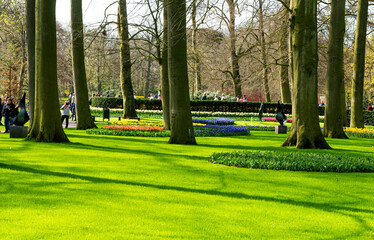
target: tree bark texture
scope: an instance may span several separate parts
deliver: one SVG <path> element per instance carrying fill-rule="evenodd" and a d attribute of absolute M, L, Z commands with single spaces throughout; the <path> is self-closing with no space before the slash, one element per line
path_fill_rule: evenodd
<path fill-rule="evenodd" d="M 69 141 L 63 130 L 61 122 L 61 114 L 59 110 L 59 105 L 57 81 L 57 63 L 56 40 L 56 27 L 55 10 L 56 0 L 36 0 L 36 38 L 35 42 L 36 46 L 35 50 L 36 68 L 36 95 L 34 119 L 32 126 L 27 137 L 29 140 L 34 139 L 38 142 L 67 142 Z"/>
<path fill-rule="evenodd" d="M 366 36 L 367 29 L 368 9 L 368 0 L 358 0 L 358 10 L 356 32 L 355 39 L 354 62 L 354 75 L 352 81 L 352 86 L 351 109 L 351 120 L 350 127 L 364 128 L 363 109 L 363 91 L 364 85 L 365 63 L 365 58 Z"/>
<path fill-rule="evenodd" d="M 88 91 L 86 75 L 85 66 L 84 43 L 83 23 L 82 10 L 82 0 L 71 0 L 71 19 L 72 41 L 72 55 L 73 75 L 76 98 L 75 105 L 76 103 L 77 125 L 76 130 L 84 130 L 92 128 L 97 128 L 91 116 L 88 98 Z"/>
<path fill-rule="evenodd" d="M 198 30 L 196 22 L 197 10 L 197 0 L 193 0 L 192 5 L 192 10 L 191 14 L 192 22 L 192 43 L 193 63 L 194 83 L 195 81 L 196 92 L 200 91 L 202 90 L 201 81 L 201 74 L 200 59 L 197 42 L 197 32 Z"/>
<path fill-rule="evenodd" d="M 26 0 L 26 36 L 28 56 L 28 87 L 29 109 L 29 115 L 30 119 L 29 122 L 29 126 L 32 126 L 35 102 L 35 0 Z"/>
<path fill-rule="evenodd" d="M 327 79 L 327 88 L 324 125 L 323 134 L 325 137 L 336 138 L 348 138 L 344 132 L 343 127 L 344 116 L 342 115 L 343 111 L 346 111 L 345 107 L 344 96 L 342 98 L 342 92 L 344 92 L 344 46 L 345 24 L 345 1 L 337 0 L 331 0 L 331 12 L 329 36 L 328 52 Z"/>
<path fill-rule="evenodd" d="M 169 141 L 172 144 L 196 144 L 190 106 L 188 77 L 187 66 L 187 52 L 186 29 L 186 4 L 185 0 L 167 0 L 168 22 L 168 66 L 170 93 L 170 112 L 171 134 Z"/>
<path fill-rule="evenodd" d="M 269 87 L 269 69 L 267 61 L 266 44 L 265 34 L 264 25 L 263 4 L 263 0 L 259 0 L 259 17 L 260 43 L 262 58 L 262 63 L 263 71 L 262 69 L 263 88 L 265 95 L 266 101 L 271 103 L 271 99 Z"/>
<path fill-rule="evenodd" d="M 280 79 L 281 99 L 282 103 L 291 103 L 291 96 L 289 74 L 289 68 L 290 64 L 289 55 L 289 15 L 287 7 L 283 7 L 281 12 L 282 16 L 282 23 L 280 31 L 281 31 L 280 37 L 279 40 L 279 45 L 281 57 L 280 62 Z M 289 1 L 286 1 L 286 4 L 289 5 Z"/>
<path fill-rule="evenodd" d="M 163 33 L 162 51 L 161 56 L 161 66 L 160 64 L 161 70 L 161 88 L 162 104 L 163 114 L 164 126 L 165 130 L 170 130 L 170 92 L 169 88 L 168 69 L 168 33 L 167 10 L 167 6 L 165 5 L 164 7 L 163 20 L 164 18 Z"/>
<path fill-rule="evenodd" d="M 120 75 L 122 91 L 123 99 L 124 117 L 138 117 L 136 112 L 134 94 L 131 77 L 131 62 L 129 42 L 129 37 L 128 24 L 127 13 L 126 0 L 119 0 L 118 21 L 119 26 L 120 44 L 120 53 L 121 71 Z"/>
<path fill-rule="evenodd" d="M 324 138 L 320 129 L 318 115 L 317 86 L 317 66 L 318 62 L 317 47 L 317 17 L 316 19 L 317 3 L 315 0 L 293 0 L 291 25 L 293 49 L 293 102 L 293 108 L 292 127 L 290 133 L 282 146 L 296 146 L 296 148 L 330 148 Z"/>
<path fill-rule="evenodd" d="M 230 40 L 231 64 L 232 72 L 232 80 L 233 80 L 235 96 L 237 97 L 241 97 L 242 95 L 241 81 L 240 70 L 239 61 L 239 57 L 237 54 L 236 43 L 237 41 L 235 27 L 235 14 L 236 0 L 226 0 L 227 3 L 229 7 L 229 13 L 230 19 L 228 28 L 229 32 Z"/>

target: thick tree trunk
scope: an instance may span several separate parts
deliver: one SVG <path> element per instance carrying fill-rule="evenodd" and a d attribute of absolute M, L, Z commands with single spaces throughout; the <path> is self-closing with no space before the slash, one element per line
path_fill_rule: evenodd
<path fill-rule="evenodd" d="M 28 87 L 29 109 L 29 115 L 30 119 L 29 122 L 29 126 L 32 126 L 32 124 L 34 117 L 35 95 L 35 0 L 26 0 L 26 38 L 27 42 L 28 60 Z"/>
<path fill-rule="evenodd" d="M 168 42 L 167 44 L 168 38 L 168 29 L 167 14 L 168 16 L 167 10 L 167 6 L 164 6 L 164 13 L 163 17 L 164 21 L 163 30 L 163 38 L 162 47 L 160 71 L 161 75 L 161 88 L 162 102 L 163 114 L 164 126 L 165 130 L 170 130 L 170 93 L 169 89 L 168 68 Z"/>
<path fill-rule="evenodd" d="M 77 125 L 76 130 L 84 130 L 92 128 L 97 128 L 91 116 L 88 98 L 88 91 L 86 75 L 85 67 L 84 44 L 83 28 L 82 7 L 82 0 L 71 0 L 71 19 L 72 41 L 72 54 L 73 76 L 75 89 L 76 99 L 75 104 L 76 102 Z"/>
<path fill-rule="evenodd" d="M 365 58 L 366 36 L 367 29 L 368 9 L 368 0 L 359 0 L 358 5 L 357 25 L 356 30 L 355 40 L 354 63 L 354 75 L 352 81 L 351 116 L 351 122 L 349 126 L 359 128 L 364 128 L 363 109 L 363 91 L 365 68 Z"/>
<path fill-rule="evenodd" d="M 342 98 L 342 92 L 344 92 L 344 52 L 345 18 L 345 1 L 337 0 L 331 0 L 331 12 L 329 36 L 328 53 L 327 80 L 327 88 L 325 112 L 325 117 L 323 133 L 324 137 L 337 138 L 348 138 L 344 132 L 343 127 L 344 116 L 341 114 L 345 111 L 344 94 Z"/>
<path fill-rule="evenodd" d="M 36 3 L 36 49 L 35 53 L 36 65 L 36 96 L 34 120 L 31 128 L 27 137 L 29 140 L 34 139 L 38 142 L 67 142 L 69 141 L 62 128 L 61 119 L 61 114 L 59 110 L 59 105 L 57 81 L 57 64 L 56 41 L 56 29 L 55 10 L 56 0 L 38 0 Z"/>
<path fill-rule="evenodd" d="M 289 135 L 282 146 L 296 146 L 296 148 L 330 148 L 324 138 L 320 129 L 318 115 L 317 86 L 317 66 L 318 62 L 317 47 L 317 17 L 316 19 L 317 3 L 315 0 L 294 0 L 292 6 L 293 15 L 291 25 L 293 49 L 293 81 L 293 108 L 292 127 Z"/>
<path fill-rule="evenodd" d="M 129 42 L 128 21 L 127 17 L 127 13 L 126 0 L 119 0 L 118 21 L 119 26 L 120 44 L 121 75 L 120 73 L 121 82 L 123 99 L 124 117 L 137 117 L 135 105 L 134 93 L 132 85 L 131 74 L 131 62 Z"/>
<path fill-rule="evenodd" d="M 267 102 L 271 102 L 270 92 L 269 87 L 269 70 L 267 61 L 266 44 L 264 26 L 263 6 L 263 1 L 259 0 L 259 18 L 260 42 L 262 58 L 262 63 L 263 71 L 262 69 L 263 80 L 263 84 L 265 96 Z"/>
<path fill-rule="evenodd" d="M 289 65 L 290 67 L 289 61 L 290 63 L 289 56 L 289 15 L 287 7 L 283 7 L 282 12 L 282 23 L 280 31 L 281 31 L 280 37 L 279 40 L 279 45 L 281 57 L 280 64 L 280 79 L 281 99 L 282 103 L 291 103 L 291 97 L 289 74 Z M 286 4 L 289 5 L 289 1 L 285 1 Z"/>
<path fill-rule="evenodd" d="M 168 143 L 177 144 L 196 144 L 190 107 L 189 88 L 188 82 L 187 61 L 186 27 L 186 4 L 185 0 L 167 0 L 168 22 L 168 28 L 169 32 L 168 37 L 168 67 L 169 75 L 170 97 L 170 112 L 171 132 L 171 136 Z"/>
<path fill-rule="evenodd" d="M 197 0 L 193 0 L 192 5 L 192 11 L 191 15 L 192 19 L 192 43 L 193 63 L 194 80 L 196 89 L 196 93 L 197 92 L 202 90 L 201 81 L 201 73 L 200 60 L 197 43 L 197 31 L 198 31 L 196 22 L 197 10 Z"/>
<path fill-rule="evenodd" d="M 235 20 L 235 10 L 236 4 L 235 0 L 226 0 L 227 4 L 228 4 L 229 8 L 230 19 L 228 28 L 230 37 L 230 44 L 231 60 L 232 74 L 232 78 L 234 86 L 235 96 L 238 97 L 242 97 L 241 80 L 239 62 L 239 56 L 237 55 L 236 42 Z"/>

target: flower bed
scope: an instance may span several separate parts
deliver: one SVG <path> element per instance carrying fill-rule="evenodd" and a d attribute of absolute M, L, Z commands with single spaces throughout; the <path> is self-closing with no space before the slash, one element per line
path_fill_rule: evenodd
<path fill-rule="evenodd" d="M 274 117 L 263 117 L 262 120 L 265 121 L 273 122 L 277 122 L 276 118 Z M 289 118 L 288 117 L 287 122 L 292 122 L 292 120 L 293 119 Z"/>
<path fill-rule="evenodd" d="M 235 121 L 234 119 L 223 118 L 211 117 L 213 118 L 197 117 L 193 117 L 192 119 L 193 123 L 198 123 L 214 125 L 232 125 L 236 122 Z"/>
<path fill-rule="evenodd" d="M 300 171 L 329 172 L 374 172 L 374 158 L 372 158 L 357 156 L 322 154 L 303 152 L 287 152 L 265 151 L 236 151 L 238 152 L 220 153 L 214 153 L 211 157 L 209 161 L 213 163 L 217 163 L 232 166 L 261 169 L 281 170 Z"/>
<path fill-rule="evenodd" d="M 108 123 L 112 125 L 130 125 L 147 126 L 156 126 L 163 127 L 163 121 L 153 120 L 130 120 L 126 119 L 128 120 L 114 121 L 109 121 Z"/>
<path fill-rule="evenodd" d="M 255 126 L 251 125 L 249 126 L 243 126 L 246 128 L 252 131 L 275 131 L 275 126 Z M 292 127 L 287 127 L 288 130 L 292 129 L 290 128 Z"/>
<path fill-rule="evenodd" d="M 108 125 L 103 127 L 106 129 L 111 130 L 128 131 L 163 131 L 164 129 L 163 127 L 153 126 L 148 126 L 130 125 Z"/>
<path fill-rule="evenodd" d="M 105 128 L 97 129 L 89 129 L 85 131 L 89 134 L 102 135 L 130 136 L 155 137 L 165 137 L 170 136 L 170 131 L 164 131 L 163 127 L 156 126 L 152 126 L 130 125 L 107 125 L 103 127 Z"/>
<path fill-rule="evenodd" d="M 108 125 L 100 129 L 89 129 L 85 131 L 89 134 L 106 135 L 129 136 L 157 137 L 166 137 L 170 136 L 170 131 L 165 131 L 163 127 L 155 126 L 128 125 L 127 125 Z M 208 125 L 196 123 L 194 125 L 194 133 L 196 137 L 213 136 L 230 136 L 249 135 L 250 130 L 248 128 L 228 125 L 227 126 L 221 125 Z"/>
<path fill-rule="evenodd" d="M 348 137 L 352 137 L 367 138 L 374 139 L 374 128 L 345 128 L 344 130 L 346 134 Z"/>
<path fill-rule="evenodd" d="M 195 136 L 234 136 L 245 135 L 249 135 L 250 131 L 248 128 L 244 127 L 237 126 L 233 126 L 227 125 L 229 126 L 219 125 L 207 125 L 203 126 L 196 126 L 194 127 L 195 131 Z"/>

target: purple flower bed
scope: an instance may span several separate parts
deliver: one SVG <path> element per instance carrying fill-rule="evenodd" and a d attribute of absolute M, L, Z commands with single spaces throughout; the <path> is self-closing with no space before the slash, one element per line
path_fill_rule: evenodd
<path fill-rule="evenodd" d="M 275 130 L 275 126 L 246 126 L 244 127 L 254 131 L 273 131 Z M 292 129 L 290 128 L 292 127 L 287 127 L 288 130 Z"/>
<path fill-rule="evenodd" d="M 214 125 L 234 125 L 235 120 L 234 119 L 222 118 L 218 118 L 214 117 L 210 118 L 202 117 L 193 117 L 192 120 L 194 123 L 198 123 Z"/>
<path fill-rule="evenodd" d="M 195 132 L 194 130 L 195 136 L 234 136 L 245 135 L 249 135 L 250 130 L 248 128 L 240 126 L 233 126 L 227 125 L 229 126 L 219 125 L 208 125 L 204 126 L 194 126 Z"/>

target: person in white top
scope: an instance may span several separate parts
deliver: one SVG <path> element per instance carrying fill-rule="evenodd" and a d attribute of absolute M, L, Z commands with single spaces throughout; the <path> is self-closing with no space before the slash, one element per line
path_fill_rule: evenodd
<path fill-rule="evenodd" d="M 62 111 L 61 121 L 63 124 L 64 119 L 66 119 L 66 124 L 65 128 L 68 128 L 69 121 L 70 111 L 70 106 L 69 101 L 66 101 L 64 105 L 61 107 Z"/>
<path fill-rule="evenodd" d="M 222 101 L 226 100 L 225 96 L 226 95 L 222 94 L 221 99 Z"/>

